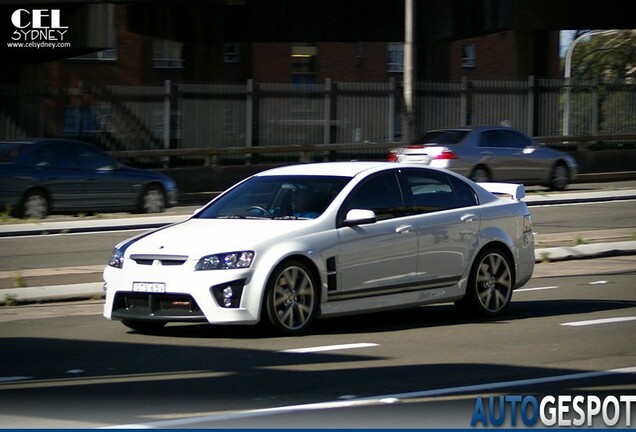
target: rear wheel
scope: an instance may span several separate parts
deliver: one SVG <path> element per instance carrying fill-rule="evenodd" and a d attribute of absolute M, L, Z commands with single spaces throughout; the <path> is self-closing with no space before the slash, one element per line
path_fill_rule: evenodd
<path fill-rule="evenodd" d="M 155 185 L 151 185 L 146 188 L 141 198 L 140 207 L 140 212 L 145 213 L 160 213 L 164 211 L 166 206 L 166 197 L 164 192 L 162 188 Z"/>
<path fill-rule="evenodd" d="M 469 178 L 475 182 L 489 182 L 491 179 L 490 173 L 486 167 L 482 165 L 478 165 L 480 166 L 475 167 L 469 176 Z"/>
<path fill-rule="evenodd" d="M 315 318 L 318 300 L 317 295 L 317 283 L 309 268 L 302 262 L 295 260 L 291 260 L 283 263 L 275 269 L 268 283 L 265 301 L 265 310 L 269 324 L 277 330 L 289 335 L 296 335 L 305 331 Z"/>
<path fill-rule="evenodd" d="M 490 248 L 481 252 L 477 258 L 470 273 L 465 297 L 455 303 L 460 310 L 484 316 L 495 316 L 504 312 L 510 304 L 513 288 L 513 273 L 509 258 L 500 250 L 496 248 Z"/>
<path fill-rule="evenodd" d="M 553 190 L 563 190 L 567 187 L 569 180 L 569 171 L 566 165 L 562 162 L 558 162 L 553 168 L 550 177 L 550 182 L 549 187 Z"/>
<path fill-rule="evenodd" d="M 27 193 L 23 199 L 19 211 L 19 215 L 25 218 L 31 218 L 42 219 L 47 217 L 49 209 L 49 203 L 47 195 L 43 191 L 35 190 Z"/>

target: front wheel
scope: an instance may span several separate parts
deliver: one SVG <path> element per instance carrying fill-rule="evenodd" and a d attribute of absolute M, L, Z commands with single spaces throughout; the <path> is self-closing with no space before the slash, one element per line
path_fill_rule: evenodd
<path fill-rule="evenodd" d="M 268 282 L 265 300 L 265 310 L 269 324 L 277 330 L 288 335 L 295 335 L 303 333 L 309 326 L 315 318 L 318 300 L 317 295 L 317 283 L 309 268 L 301 261 L 291 260 L 283 263 L 276 268 Z"/>
<path fill-rule="evenodd" d="M 485 316 L 494 316 L 502 314 L 508 307 L 510 303 L 513 289 L 513 275 L 509 259 L 500 249 L 492 248 L 480 253 L 471 270 L 465 297 L 455 303 L 459 309 Z"/>

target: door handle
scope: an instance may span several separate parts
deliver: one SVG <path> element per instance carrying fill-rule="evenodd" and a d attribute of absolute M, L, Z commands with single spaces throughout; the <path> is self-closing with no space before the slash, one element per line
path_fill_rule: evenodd
<path fill-rule="evenodd" d="M 409 225 L 402 225 L 400 226 L 395 229 L 396 233 L 400 234 L 413 232 L 415 229 L 413 226 Z"/>
<path fill-rule="evenodd" d="M 472 222 L 475 220 L 476 216 L 477 215 L 473 214 L 468 213 L 461 216 L 460 220 L 463 222 Z"/>

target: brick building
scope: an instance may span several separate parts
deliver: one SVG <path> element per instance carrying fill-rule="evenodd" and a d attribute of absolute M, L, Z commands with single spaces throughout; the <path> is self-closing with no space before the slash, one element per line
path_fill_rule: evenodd
<path fill-rule="evenodd" d="M 294 82 L 324 82 L 328 77 L 335 81 L 362 82 L 386 82 L 393 78 L 400 82 L 402 75 L 403 53 L 401 42 L 382 42 L 258 43 L 230 43 L 220 44 L 184 43 L 164 40 L 130 32 L 128 28 L 127 6 L 118 4 L 115 9 L 116 49 L 48 63 L 43 67 L 45 87 L 74 87 L 81 81 L 95 85 L 138 85 L 159 84 L 168 79 L 178 82 L 240 83 L 252 78 L 255 82 L 289 83 Z M 458 81 L 465 76 L 471 79 L 502 80 L 524 78 L 517 75 L 514 62 L 515 32 L 507 31 L 448 43 L 449 81 Z M 549 69 L 552 76 L 559 74 L 558 32 L 553 32 L 547 42 L 550 47 Z M 421 47 L 418 55 L 427 55 Z"/>

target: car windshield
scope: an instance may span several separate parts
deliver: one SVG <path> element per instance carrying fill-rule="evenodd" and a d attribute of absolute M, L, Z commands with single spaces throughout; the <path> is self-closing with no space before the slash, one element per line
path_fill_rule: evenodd
<path fill-rule="evenodd" d="M 313 219 L 321 215 L 336 196 L 348 182 L 351 178 L 331 176 L 307 176 L 296 175 L 292 176 L 256 176 L 242 183 L 217 199 L 194 218 L 261 219 L 292 220 L 305 219 Z"/>
<path fill-rule="evenodd" d="M 464 137 L 468 134 L 468 130 L 437 130 L 428 132 L 416 140 L 414 144 L 443 144 L 445 145 L 456 144 L 462 141 Z"/>
<path fill-rule="evenodd" d="M 15 161 L 27 147 L 26 143 L 16 142 L 5 142 L 0 144 L 0 163 L 11 163 Z"/>

